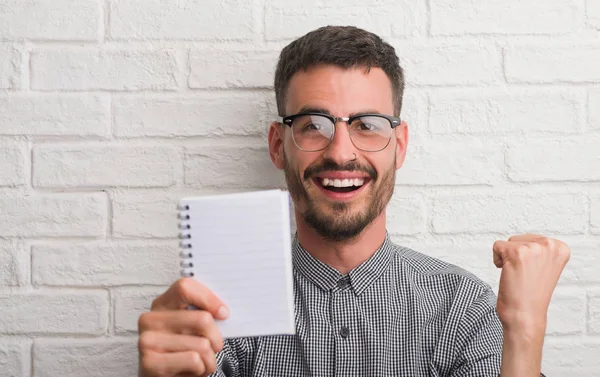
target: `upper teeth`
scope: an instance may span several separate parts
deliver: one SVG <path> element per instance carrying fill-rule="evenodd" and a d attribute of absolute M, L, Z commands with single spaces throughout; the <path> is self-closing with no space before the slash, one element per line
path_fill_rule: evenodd
<path fill-rule="evenodd" d="M 323 178 L 322 185 L 325 186 L 343 187 L 358 186 L 362 186 L 364 183 L 364 179 L 360 178 L 350 179 L 333 179 Z"/>

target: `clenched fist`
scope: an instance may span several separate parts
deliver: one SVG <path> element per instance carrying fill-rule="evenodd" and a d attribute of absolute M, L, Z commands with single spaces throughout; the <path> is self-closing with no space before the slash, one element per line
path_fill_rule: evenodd
<path fill-rule="evenodd" d="M 545 328 L 547 310 L 554 290 L 561 274 L 570 257 L 570 249 L 563 242 L 539 235 L 527 234 L 528 235 L 513 236 L 507 241 L 496 241 L 493 247 L 494 262 L 497 267 L 502 268 L 498 294 L 497 311 L 504 328 L 510 330 L 514 327 L 543 325 Z"/>
<path fill-rule="evenodd" d="M 494 262 L 497 267 L 502 268 L 498 293 L 497 312 L 503 327 L 503 343 L 501 377 L 540 377 L 543 342 L 546 328 L 548 307 L 554 290 L 561 274 L 570 257 L 570 250 L 563 242 L 538 235 L 527 234 L 512 237 L 507 241 L 496 241 L 493 246 Z"/>

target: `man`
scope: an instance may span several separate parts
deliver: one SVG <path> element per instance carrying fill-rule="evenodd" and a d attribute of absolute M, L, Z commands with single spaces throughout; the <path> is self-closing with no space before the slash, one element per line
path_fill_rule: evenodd
<path fill-rule="evenodd" d="M 396 170 L 403 165 L 408 142 L 408 125 L 399 119 L 405 78 L 393 48 L 375 35 L 353 27 L 324 27 L 303 36 L 283 49 L 276 71 L 275 88 L 281 122 L 271 123 L 268 139 L 270 155 L 275 166 L 283 170 L 295 207 L 297 231 L 293 247 L 296 335 L 222 340 L 214 321 L 228 316 L 227 306 L 206 287 L 192 279 L 179 280 L 153 302 L 151 311 L 140 316 L 140 371 L 143 376 L 207 375 L 226 376 L 504 376 L 539 376 L 548 303 L 571 251 L 562 242 L 538 235 L 522 235 L 492 244 L 494 264 L 502 269 L 498 299 L 487 285 L 464 270 L 391 243 L 386 230 L 386 206 L 392 195 Z M 191 303 L 201 310 L 184 310 Z"/>

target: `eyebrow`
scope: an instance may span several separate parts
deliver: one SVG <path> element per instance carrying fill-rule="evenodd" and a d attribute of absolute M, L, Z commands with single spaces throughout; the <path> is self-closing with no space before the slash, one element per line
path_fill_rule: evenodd
<path fill-rule="evenodd" d="M 333 116 L 331 112 L 325 108 L 309 106 L 303 106 L 299 111 L 298 113 L 319 113 L 326 114 L 332 116 Z M 382 114 L 382 113 L 376 110 L 372 109 L 366 109 L 366 110 L 349 114 L 349 118 L 366 114 Z"/>

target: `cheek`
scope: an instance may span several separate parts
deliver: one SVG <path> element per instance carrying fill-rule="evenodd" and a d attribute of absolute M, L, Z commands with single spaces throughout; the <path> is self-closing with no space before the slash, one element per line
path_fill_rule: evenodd
<path fill-rule="evenodd" d="M 391 153 L 393 154 L 389 154 L 377 156 L 379 158 L 373 158 L 367 161 L 377 172 L 378 176 L 378 180 L 382 180 L 380 179 L 391 171 L 395 169 L 395 153 Z"/>
<path fill-rule="evenodd" d="M 304 181 L 304 173 L 309 167 L 319 165 L 319 159 L 317 155 L 313 155 L 314 153 L 300 152 L 292 156 L 288 155 L 288 161 L 291 170 L 292 168 L 297 174 L 300 180 Z"/>

